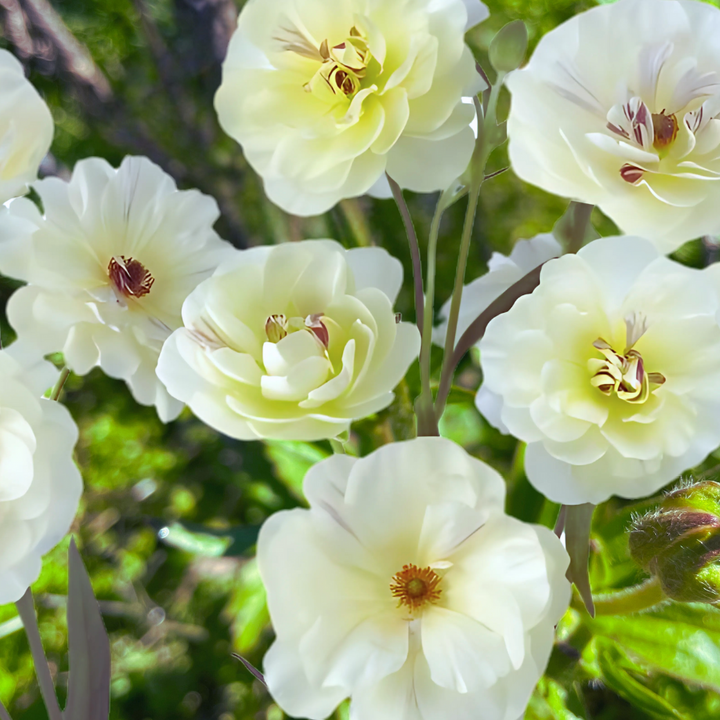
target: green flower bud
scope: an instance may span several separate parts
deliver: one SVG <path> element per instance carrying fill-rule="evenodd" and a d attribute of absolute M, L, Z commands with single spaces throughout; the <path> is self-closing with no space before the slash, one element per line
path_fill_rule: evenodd
<path fill-rule="evenodd" d="M 495 70 L 499 72 L 507 73 L 519 68 L 523 61 L 527 50 L 528 40 L 527 28 L 522 21 L 516 20 L 504 26 L 492 40 L 489 50 L 490 61 Z"/>
<path fill-rule="evenodd" d="M 667 495 L 658 510 L 636 520 L 630 532 L 629 545 L 631 556 L 646 571 L 657 577 L 663 590 L 668 597 L 677 601 L 713 603 L 720 602 L 720 484 L 713 482 L 704 482 L 696 485 L 678 489 Z"/>

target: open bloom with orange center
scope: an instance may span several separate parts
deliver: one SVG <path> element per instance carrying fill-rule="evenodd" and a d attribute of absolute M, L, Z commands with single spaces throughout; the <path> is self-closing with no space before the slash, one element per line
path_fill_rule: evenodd
<path fill-rule="evenodd" d="M 521 717 L 534 687 L 544 671 L 553 643 L 554 627 L 568 606 L 569 586 L 564 574 L 569 560 L 559 540 L 547 528 L 523 523 L 503 513 L 505 486 L 499 474 L 445 438 L 422 438 L 386 445 L 363 459 L 336 455 L 310 468 L 303 487 L 311 508 L 276 513 L 262 526 L 258 546 L 259 565 L 277 638 L 264 660 L 265 679 L 276 702 L 290 716 L 318 720 L 328 717 L 342 700 L 351 697 L 351 717 L 357 720 L 445 720 L 451 719 L 516 720 Z"/>
<path fill-rule="evenodd" d="M 19 600 L 40 574 L 43 555 L 51 550 L 67 533 L 75 516 L 82 492 L 82 479 L 73 459 L 73 449 L 78 437 L 77 428 L 65 406 L 41 397 L 58 378 L 58 372 L 50 363 L 41 359 L 30 362 L 15 343 L 8 350 L 0 351 L 0 549 L 0 605 Z"/>
<path fill-rule="evenodd" d="M 0 50 L 0 203 L 25 193 L 29 183 L 36 179 L 40 164 L 50 148 L 54 132 L 53 120 L 48 107 L 30 82 L 26 79 L 22 65 L 12 54 L 5 50 Z"/>
<path fill-rule="evenodd" d="M 335 437 L 348 429 L 351 422 L 386 408 L 393 400 L 393 391 L 419 353 L 420 337 L 415 324 L 399 322 L 392 307 L 402 284 L 402 264 L 379 247 L 347 250 L 332 240 L 311 240 L 240 251 L 191 294 L 182 308 L 185 327 L 177 330 L 163 346 L 157 372 L 171 394 L 187 404 L 204 422 L 232 437 L 246 440 L 260 438 L 311 440 Z"/>
<path fill-rule="evenodd" d="M 212 227 L 219 214 L 215 200 L 196 191 L 178 191 L 172 178 L 146 158 L 126 158 L 117 171 L 98 157 L 79 161 L 69 182 L 50 177 L 33 185 L 43 202 L 44 216 L 30 200 L 19 199 L 0 211 L 0 272 L 29 283 L 13 294 L 8 305 L 8 317 L 19 338 L 18 342 L 42 354 L 63 351 L 67 365 L 81 376 L 99 364 L 108 375 L 125 380 L 138 403 L 156 406 L 160 417 L 166 421 L 178 415 L 183 405 L 169 395 L 154 373 L 162 343 L 181 323 L 181 306 L 188 294 L 215 270 L 221 259 L 234 252 L 230 245 L 220 240 Z"/>
<path fill-rule="evenodd" d="M 553 501 L 568 504 L 599 503 L 614 495 L 634 499 L 654 492 L 700 462 L 720 444 L 720 330 L 715 316 L 720 303 L 708 273 L 690 269 L 665 258 L 645 239 L 622 236 L 595 240 L 575 255 L 567 255 L 544 264 L 539 285 L 532 294 L 520 298 L 510 311 L 492 320 L 479 347 L 485 387 L 497 396 L 497 404 L 483 409 L 488 419 L 528 443 L 524 464 L 530 482 Z"/>
<path fill-rule="evenodd" d="M 268 197 L 284 209 L 301 216 L 323 213 L 342 199 L 364 194 L 383 181 L 386 170 L 401 186 L 421 193 L 444 189 L 467 168 L 475 141 L 470 125 L 476 115 L 473 105 L 462 104 L 463 95 L 474 95 L 484 87 L 471 52 L 464 42 L 465 30 L 488 17 L 487 8 L 478 0 L 250 0 L 243 8 L 223 66 L 223 80 L 215 101 L 220 122 L 226 132 L 240 143 L 250 164 L 263 178 Z"/>
<path fill-rule="evenodd" d="M 543 37 L 526 67 L 508 78 L 513 103 L 508 123 L 509 151 L 513 168 L 521 178 L 551 192 L 599 206 L 626 233 L 650 238 L 664 254 L 672 251 L 689 239 L 720 232 L 720 107 L 720 9 L 695 0 L 622 0 L 580 13 Z"/>

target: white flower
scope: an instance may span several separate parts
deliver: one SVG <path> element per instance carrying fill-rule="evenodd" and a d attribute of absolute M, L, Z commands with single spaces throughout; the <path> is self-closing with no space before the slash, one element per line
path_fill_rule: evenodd
<path fill-rule="evenodd" d="M 528 65 L 507 79 L 513 102 L 508 125 L 511 164 L 519 177 L 548 191 L 599 206 L 626 233 L 649 238 L 664 254 L 672 251 L 689 239 L 720 232 L 720 77 L 720 9 L 696 0 L 622 0 L 580 13 L 542 38 Z"/>
<path fill-rule="evenodd" d="M 7 351 L 0 351 L 0 549 L 0 605 L 18 601 L 40 573 L 43 555 L 52 549 L 67 533 L 74 518 L 82 492 L 82 479 L 72 457 L 78 434 L 77 428 L 67 409 L 59 403 L 40 397 L 59 375 L 54 367 L 44 360 L 28 362 L 26 357 L 16 355 L 17 347 L 11 346 Z"/>
<path fill-rule="evenodd" d="M 47 106 L 36 90 L 25 77 L 23 68 L 19 61 L 6 50 L 0 50 L 0 203 L 25 193 L 28 184 L 36 179 L 39 166 L 50 148 L 54 132 L 53 119 Z"/>
<path fill-rule="evenodd" d="M 720 445 L 720 331 L 715 316 L 720 303 L 708 275 L 663 258 L 646 239 L 622 236 L 595 240 L 576 254 L 549 261 L 542 269 L 540 284 L 532 294 L 520 298 L 510 311 L 492 320 L 479 347 L 485 386 L 500 397 L 499 418 L 512 434 L 528 443 L 524 464 L 530 483 L 552 500 L 564 504 L 599 503 L 614 495 L 631 498 L 649 495 L 698 463 Z"/>
<path fill-rule="evenodd" d="M 146 158 L 126 158 L 117 171 L 98 157 L 78 162 L 70 183 L 51 177 L 33 185 L 43 201 L 44 217 L 28 199 L 16 200 L 0 212 L 0 271 L 29 283 L 10 298 L 7 315 L 21 342 L 43 354 L 62 350 L 67 365 L 80 376 L 99 364 L 108 375 L 125 380 L 139 404 L 156 405 L 160 417 L 166 421 L 176 416 L 183 406 L 168 395 L 154 372 L 162 343 L 181 323 L 181 306 L 188 294 L 214 271 L 221 259 L 233 253 L 231 246 L 220 240 L 211 227 L 220 213 L 214 200 L 196 191 L 178 191 L 173 179 Z"/>
<path fill-rule="evenodd" d="M 318 720 L 328 717 L 343 699 L 352 697 L 350 716 L 353 720 L 512 720 L 521 717 L 534 687 L 544 671 L 553 643 L 554 627 L 566 609 L 570 594 L 564 574 L 569 559 L 557 538 L 547 528 L 523 523 L 503 513 L 505 486 L 499 474 L 445 438 L 421 438 L 387 445 L 362 459 L 336 455 L 310 468 L 303 487 L 311 508 L 276 513 L 262 526 L 258 546 L 259 569 L 266 587 L 270 613 L 277 639 L 264 659 L 265 678 L 276 702 L 290 716 Z"/>
<path fill-rule="evenodd" d="M 562 254 L 561 246 L 552 234 L 541 234 L 529 240 L 521 240 L 516 243 L 509 257 L 495 251 L 488 264 L 488 272 L 465 286 L 461 301 L 456 337 L 456 342 L 479 315 L 504 292 L 517 282 L 525 275 L 543 263 Z M 509 432 L 498 416 L 501 399 L 483 385 L 476 394 L 475 403 L 479 411 L 490 418 L 494 425 L 505 434 Z M 433 331 L 433 342 L 441 347 L 445 345 L 451 302 L 452 298 L 443 305 L 439 315 L 441 322 Z"/>
<path fill-rule="evenodd" d="M 342 199 L 382 189 L 385 171 L 404 187 L 421 193 L 444 189 L 467 168 L 475 141 L 470 125 L 476 115 L 473 107 L 462 103 L 462 95 L 474 95 L 484 87 L 471 52 L 464 42 L 465 30 L 486 18 L 489 12 L 480 0 L 382 0 L 250 0 L 243 9 L 223 67 L 223 80 L 215 102 L 221 126 L 242 145 L 249 163 L 263 177 L 268 197 L 284 209 L 301 216 L 325 212 Z"/>
<path fill-rule="evenodd" d="M 402 283 L 402 264 L 377 247 L 347 250 L 330 240 L 311 240 L 240 251 L 189 296 L 182 309 L 185 327 L 175 332 L 165 344 L 158 365 L 158 374 L 171 394 L 184 402 L 206 423 L 229 436 L 246 440 L 260 438 L 311 440 L 334 437 L 348 429 L 350 422 L 385 408 L 393 400 L 393 391 L 419 353 L 419 330 L 410 323 L 396 323 L 393 305 Z"/>

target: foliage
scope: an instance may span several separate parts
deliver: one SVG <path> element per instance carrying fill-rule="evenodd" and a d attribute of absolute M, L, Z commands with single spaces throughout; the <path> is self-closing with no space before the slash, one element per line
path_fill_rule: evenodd
<path fill-rule="evenodd" d="M 302 504 L 301 480 L 309 465 L 332 452 L 328 443 L 241 443 L 216 434 L 186 411 L 177 422 L 163 427 L 151 409 L 137 407 L 122 384 L 95 372 L 82 379 L 70 378 L 64 399 L 82 431 L 77 453 L 87 491 L 74 530 L 110 633 L 113 667 L 112 720 L 283 718 L 261 686 L 231 654 L 236 651 L 258 667 L 271 639 L 263 590 L 252 556 L 258 526 L 273 512 Z M 43 0 L 20 3 L 1 1 L 5 45 L 27 61 L 33 81 L 49 101 L 57 126 L 53 154 L 44 171 L 64 175 L 82 156 L 101 155 L 117 165 L 125 154 L 146 154 L 175 176 L 182 188 L 196 187 L 217 197 L 224 215 L 217 230 L 239 247 L 311 237 L 333 237 L 349 247 L 377 243 L 403 261 L 407 280 L 411 272 L 401 221 L 391 201 L 347 200 L 324 217 L 299 220 L 270 205 L 236 144 L 220 132 L 211 103 L 237 8 L 228 0 L 55 0 L 55 11 Z M 720 609 L 670 603 L 641 615 L 589 618 L 583 610 L 570 609 L 560 625 L 558 645 L 526 715 L 528 720 L 708 719 L 720 716 Z M 481 380 L 477 363 L 470 357 L 463 363 L 441 431 L 502 472 L 508 483 L 508 511 L 519 518 L 552 526 L 558 509 L 530 487 L 522 471 L 522 447 L 486 424 L 473 407 L 473 392 Z M 482 274 L 492 251 L 508 252 L 515 240 L 551 230 L 567 202 L 525 185 L 508 171 L 484 186 L 467 277 Z M 590 579 L 596 592 L 626 587 L 642 578 L 628 555 L 626 530 L 633 515 L 656 506 L 658 499 L 632 503 L 612 499 L 595 513 Z M 0 607 L 0 697 L 16 720 L 45 718 L 27 645 L 13 606 Z M 46 558 L 42 576 L 35 586 L 42 636 L 65 703 L 68 663 L 66 619 L 68 538 Z M 490 0 L 491 18 L 469 36 L 480 62 L 488 68 L 487 48 L 494 33 L 511 19 L 527 22 L 532 48 L 543 33 L 594 2 L 587 0 Z M 418 370 L 412 370 L 391 409 L 354 427 L 350 450 L 363 454 L 395 438 L 406 438 L 410 403 L 419 393 Z M 450 296 L 464 209 L 461 202 L 448 212 L 440 236 L 436 310 Z M 435 198 L 410 198 L 420 237 L 427 238 Z M 680 260 L 698 266 L 707 260 L 699 243 L 677 253 Z M 406 318 L 413 318 L 411 287 L 407 281 L 398 305 Z M 612 224 L 596 211 L 592 219 L 601 235 L 613 233 Z M 508 165 L 504 147 L 491 158 L 491 172 Z M 3 305 L 17 284 L 0 278 Z M 713 478 L 720 454 L 697 471 Z M 3 319 L 3 340 L 8 343 L 13 335 Z"/>

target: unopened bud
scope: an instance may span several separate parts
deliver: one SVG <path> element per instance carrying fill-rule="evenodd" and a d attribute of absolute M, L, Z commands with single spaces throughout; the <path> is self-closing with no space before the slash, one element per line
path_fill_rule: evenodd
<path fill-rule="evenodd" d="M 516 70 L 524 62 L 528 43 L 528 35 L 526 26 L 522 21 L 516 20 L 504 26 L 492 40 L 489 50 L 490 62 L 496 71 L 506 73 Z"/>
<path fill-rule="evenodd" d="M 630 555 L 644 569 L 658 578 L 665 594 L 676 601 L 712 603 L 720 602 L 720 484 L 713 482 L 704 482 L 696 485 L 681 488 L 668 494 L 658 510 L 636 520 L 629 536 Z"/>

